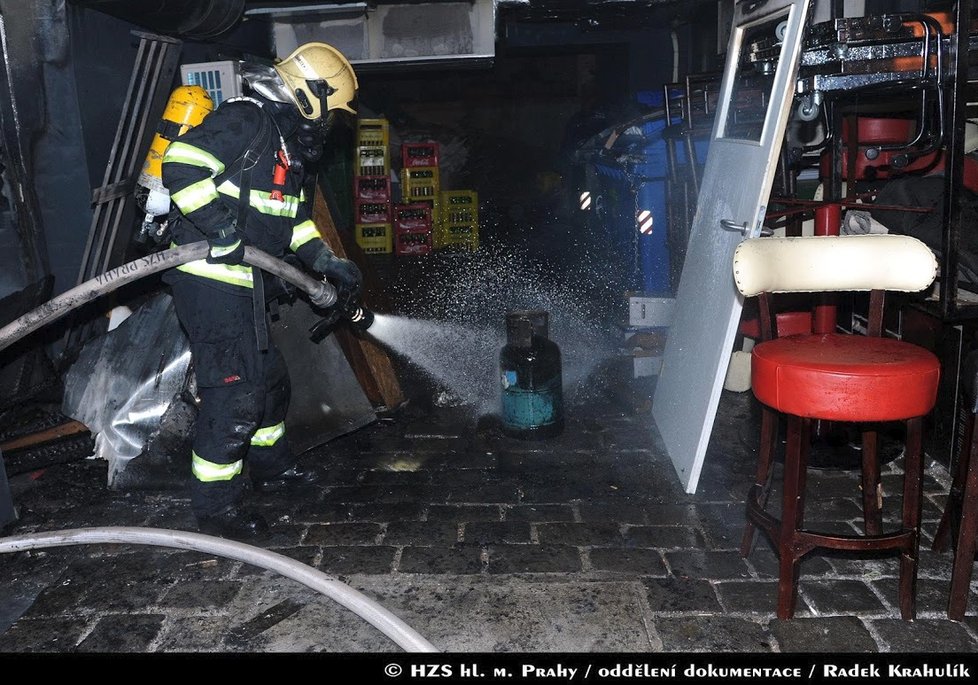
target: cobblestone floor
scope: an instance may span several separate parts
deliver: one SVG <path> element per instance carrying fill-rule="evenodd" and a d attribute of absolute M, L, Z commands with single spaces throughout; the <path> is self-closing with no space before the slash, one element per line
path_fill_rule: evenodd
<path fill-rule="evenodd" d="M 658 444 L 642 394 L 626 382 L 607 384 L 608 391 L 585 406 L 570 407 L 565 434 L 544 442 L 521 442 L 502 437 L 491 417 L 479 419 L 461 409 L 410 404 L 396 415 L 304 455 L 301 461 L 323 471 L 323 484 L 254 499 L 274 523 L 270 535 L 256 543 L 334 575 L 391 610 L 441 650 L 452 652 L 975 652 L 978 648 L 975 585 L 965 622 L 948 621 L 945 612 L 952 555 L 929 551 L 948 485 L 941 465 L 928 464 L 917 621 L 902 622 L 896 605 L 897 559 L 861 559 L 816 553 L 804 560 L 797 618 L 785 622 L 775 618 L 776 560 L 763 540 L 746 560 L 738 552 L 743 520 L 743 501 L 753 470 L 758 421 L 750 394 L 724 393 L 698 492 L 686 495 Z M 349 611 L 298 583 L 246 564 L 198 552 L 124 545 L 100 545 L 0 554 L 0 652 L 398 652 L 399 646 Z M 193 529 L 188 500 L 182 490 L 113 492 L 105 488 L 105 464 L 87 459 L 13 479 L 20 520 L 3 531 L 8 535 L 99 525 Z M 810 526 L 857 532 L 861 523 L 859 486 L 853 470 L 811 471 Z M 900 459 L 885 466 L 886 492 L 898 492 Z M 885 499 L 888 518 L 899 509 L 899 496 Z"/>

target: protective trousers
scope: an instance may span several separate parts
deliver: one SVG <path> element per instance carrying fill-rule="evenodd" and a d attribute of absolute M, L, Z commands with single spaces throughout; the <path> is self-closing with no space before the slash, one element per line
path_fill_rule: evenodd
<path fill-rule="evenodd" d="M 240 295 L 210 286 L 203 279 L 186 278 L 172 284 L 176 313 L 189 339 L 200 403 L 192 454 L 191 504 L 197 517 L 212 516 L 239 500 L 245 490 L 243 476 L 245 464 L 252 478 L 263 479 L 276 475 L 295 464 L 285 434 L 285 420 L 291 393 L 288 371 L 283 357 L 271 341 L 267 350 L 258 350 L 251 290 L 242 288 Z"/>

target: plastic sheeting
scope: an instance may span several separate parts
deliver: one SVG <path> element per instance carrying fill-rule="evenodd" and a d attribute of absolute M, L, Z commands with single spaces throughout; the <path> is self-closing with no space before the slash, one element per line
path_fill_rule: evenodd
<path fill-rule="evenodd" d="M 196 411 L 189 344 L 179 324 L 170 295 L 161 294 L 146 302 L 115 329 L 87 344 L 66 376 L 62 412 L 87 426 L 96 439 L 94 457 L 108 460 L 108 486 L 120 489 L 167 486 L 187 477 Z M 376 413 L 333 335 L 318 344 L 309 339 L 309 329 L 319 318 L 306 302 L 283 305 L 270 331 L 291 370 L 292 398 L 286 420 L 291 449 L 297 455 L 376 421 Z"/>
<path fill-rule="evenodd" d="M 108 484 L 112 487 L 131 460 L 141 455 L 151 440 L 159 433 L 164 415 L 191 382 L 189 344 L 179 325 L 170 295 L 160 294 L 141 306 L 115 329 L 87 344 L 66 376 L 62 412 L 86 425 L 95 436 L 95 457 L 108 460 Z"/>

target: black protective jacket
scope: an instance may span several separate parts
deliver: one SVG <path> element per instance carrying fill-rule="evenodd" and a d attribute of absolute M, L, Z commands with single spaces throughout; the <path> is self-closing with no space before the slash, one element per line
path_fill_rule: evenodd
<path fill-rule="evenodd" d="M 290 168 L 282 185 L 272 185 L 277 164 L 282 164 L 283 143 L 290 161 L 295 154 L 284 141 L 295 129 L 298 116 L 293 107 L 272 102 L 257 96 L 225 101 L 197 126 L 189 130 L 168 146 L 162 162 L 162 179 L 182 217 L 173 223 L 173 240 L 179 245 L 217 237 L 219 232 L 236 221 L 238 235 L 245 243 L 279 258 L 292 251 L 310 268 L 322 250 L 328 249 L 310 218 L 308 204 L 303 196 L 301 175 Z M 212 264 L 200 259 L 179 267 L 167 275 L 166 281 L 189 277 L 203 278 L 210 285 L 245 295 L 253 285 L 253 272 L 250 266 Z M 248 207 L 239 214 L 239 199 L 242 187 L 250 184 Z M 281 200 L 273 195 L 273 191 L 281 192 Z"/>

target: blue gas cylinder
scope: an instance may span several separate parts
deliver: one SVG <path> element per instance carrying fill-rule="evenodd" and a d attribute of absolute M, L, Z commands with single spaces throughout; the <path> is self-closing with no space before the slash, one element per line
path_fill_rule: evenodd
<path fill-rule="evenodd" d="M 564 428 L 561 356 L 559 348 L 549 337 L 549 317 L 546 311 L 528 310 L 508 313 L 506 319 L 507 343 L 500 352 L 501 391 L 503 432 L 508 436 L 521 439 L 543 439 L 558 435 Z"/>

